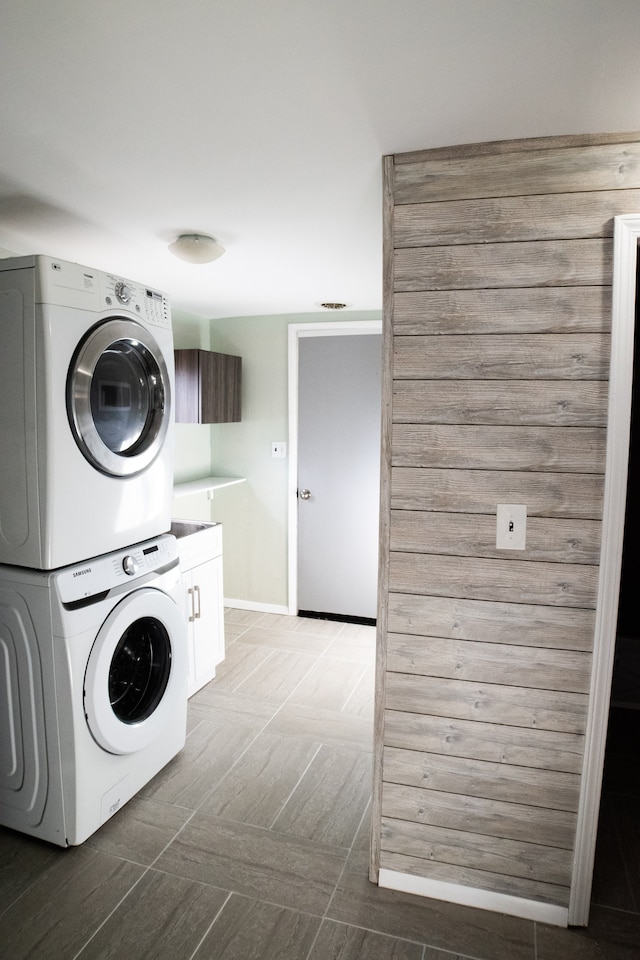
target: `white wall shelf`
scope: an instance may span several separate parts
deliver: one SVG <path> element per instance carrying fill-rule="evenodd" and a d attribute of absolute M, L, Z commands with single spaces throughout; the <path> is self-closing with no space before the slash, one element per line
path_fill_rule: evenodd
<path fill-rule="evenodd" d="M 246 478 L 242 477 L 223 477 L 209 476 L 198 479 L 179 483 L 174 485 L 173 490 L 173 495 L 174 499 L 200 493 L 207 492 L 212 495 L 217 489 L 246 482 Z"/>

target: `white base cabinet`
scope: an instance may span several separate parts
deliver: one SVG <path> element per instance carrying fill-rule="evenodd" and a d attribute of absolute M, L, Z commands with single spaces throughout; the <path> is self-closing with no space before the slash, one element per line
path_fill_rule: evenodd
<path fill-rule="evenodd" d="M 224 618 L 222 556 L 222 525 L 218 523 L 173 520 L 172 531 L 178 538 L 178 545 L 182 575 L 184 606 L 188 627 L 188 693 L 189 697 L 215 677 L 216 667 L 224 658 Z"/>

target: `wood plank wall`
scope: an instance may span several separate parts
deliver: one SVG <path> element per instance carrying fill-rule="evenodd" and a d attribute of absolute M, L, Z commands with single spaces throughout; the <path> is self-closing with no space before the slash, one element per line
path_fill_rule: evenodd
<path fill-rule="evenodd" d="M 640 211 L 640 134 L 554 138 L 467 146 L 385 157 L 385 287 L 382 505 L 375 770 L 371 877 L 376 880 L 379 868 L 562 906 L 568 905 L 587 711 L 597 589 L 605 458 L 614 215 Z M 527 504 L 527 549 L 519 551 L 496 550 L 496 508 L 499 503 Z"/>

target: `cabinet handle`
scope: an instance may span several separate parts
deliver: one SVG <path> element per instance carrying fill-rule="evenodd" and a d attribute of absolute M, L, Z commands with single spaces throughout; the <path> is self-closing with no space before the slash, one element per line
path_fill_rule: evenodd
<path fill-rule="evenodd" d="M 190 609 L 191 611 L 189 617 L 189 622 L 193 622 L 195 618 L 194 592 L 194 590 L 190 586 L 188 589 L 188 593 L 190 601 Z"/>
<path fill-rule="evenodd" d="M 197 612 L 194 613 L 194 619 L 199 619 L 201 616 L 201 606 L 200 593 L 200 589 L 199 585 L 194 585 L 194 597 L 197 593 Z"/>

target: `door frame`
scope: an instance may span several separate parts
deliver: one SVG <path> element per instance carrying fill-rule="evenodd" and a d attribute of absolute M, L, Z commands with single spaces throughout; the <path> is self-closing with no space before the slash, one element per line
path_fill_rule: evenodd
<path fill-rule="evenodd" d="M 568 916 L 569 925 L 584 926 L 588 923 L 613 671 L 623 548 L 632 400 L 637 258 L 640 239 L 640 215 L 623 215 L 614 218 L 614 236 L 611 347 L 604 496 L 601 546 L 592 667 L 584 755 Z"/>
<path fill-rule="evenodd" d="M 289 430 L 288 515 L 288 614 L 294 616 L 298 614 L 298 502 L 297 498 L 298 476 L 298 439 L 299 417 L 298 407 L 299 367 L 299 342 L 302 337 L 316 337 L 366 335 L 382 334 L 382 320 L 354 320 L 340 321 L 321 321 L 305 323 L 292 323 L 288 325 L 288 386 Z"/>

